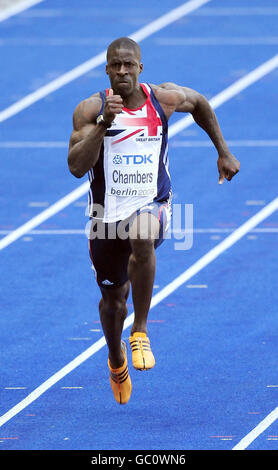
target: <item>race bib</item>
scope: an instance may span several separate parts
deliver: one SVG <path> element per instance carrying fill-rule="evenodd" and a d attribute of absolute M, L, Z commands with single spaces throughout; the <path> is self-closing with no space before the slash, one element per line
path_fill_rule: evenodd
<path fill-rule="evenodd" d="M 158 163 L 158 159 L 154 157 L 153 153 L 137 154 L 120 154 L 118 153 L 106 160 L 107 190 L 107 194 L 120 197 L 135 196 L 155 196 L 157 189 Z"/>

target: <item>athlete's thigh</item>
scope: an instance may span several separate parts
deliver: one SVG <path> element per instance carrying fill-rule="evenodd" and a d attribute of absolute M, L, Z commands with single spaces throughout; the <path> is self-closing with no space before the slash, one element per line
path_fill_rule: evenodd
<path fill-rule="evenodd" d="M 133 240 L 140 239 L 146 239 L 154 242 L 155 249 L 165 240 L 170 225 L 171 217 L 171 205 L 169 201 L 157 202 L 155 201 L 145 206 L 144 206 L 134 214 L 130 224 L 130 229 L 129 233 L 131 245 L 133 244 Z"/>
<path fill-rule="evenodd" d="M 145 240 L 154 241 L 158 238 L 160 225 L 158 219 L 155 215 L 150 212 L 144 212 L 136 215 L 131 224 L 129 230 L 129 237 L 132 245 L 132 240 Z"/>
<path fill-rule="evenodd" d="M 127 270 L 129 258 L 131 251 L 130 243 L 128 239 L 122 240 L 117 237 L 113 239 L 106 238 L 104 239 L 96 238 L 89 240 L 90 256 L 92 263 L 92 267 L 95 273 L 97 282 L 100 288 L 113 289 L 123 286 L 128 280 L 128 272 Z"/>

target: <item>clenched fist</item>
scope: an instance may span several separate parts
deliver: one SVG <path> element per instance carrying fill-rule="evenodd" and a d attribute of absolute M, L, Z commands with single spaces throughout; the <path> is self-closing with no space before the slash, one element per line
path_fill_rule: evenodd
<path fill-rule="evenodd" d="M 240 168 L 240 162 L 230 153 L 226 153 L 223 155 L 219 156 L 217 163 L 219 174 L 219 184 L 223 184 L 225 178 L 229 181 L 237 174 Z"/>
<path fill-rule="evenodd" d="M 110 89 L 104 105 L 103 115 L 105 122 L 111 124 L 115 118 L 116 114 L 120 114 L 122 112 L 123 106 L 123 101 L 120 95 L 114 95 L 113 91 L 114 90 Z"/>

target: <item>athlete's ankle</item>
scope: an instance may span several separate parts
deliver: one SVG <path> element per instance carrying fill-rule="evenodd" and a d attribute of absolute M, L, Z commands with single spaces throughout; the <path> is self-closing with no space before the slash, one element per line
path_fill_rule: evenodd
<path fill-rule="evenodd" d="M 117 369 L 123 366 L 124 362 L 124 356 L 121 352 L 120 356 L 113 356 L 109 354 L 109 362 L 112 369 Z"/>
<path fill-rule="evenodd" d="M 132 328 L 131 329 L 131 335 L 133 335 L 135 333 L 139 332 L 147 334 L 147 329 L 146 324 L 141 324 L 137 323 L 139 324 L 133 324 Z"/>

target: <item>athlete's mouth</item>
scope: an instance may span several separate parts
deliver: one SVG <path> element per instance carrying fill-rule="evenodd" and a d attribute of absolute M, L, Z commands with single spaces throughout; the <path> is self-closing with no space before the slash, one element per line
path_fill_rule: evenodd
<path fill-rule="evenodd" d="M 117 82 L 118 84 L 125 83 L 127 84 L 130 83 L 130 80 L 126 79 L 118 79 Z"/>

